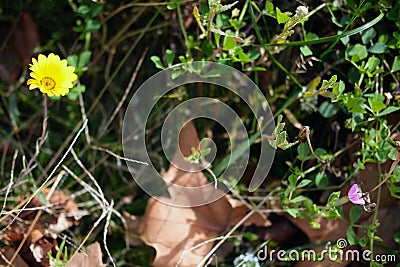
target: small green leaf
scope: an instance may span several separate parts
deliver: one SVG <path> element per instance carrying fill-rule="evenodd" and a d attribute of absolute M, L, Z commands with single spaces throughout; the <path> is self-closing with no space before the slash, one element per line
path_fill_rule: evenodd
<path fill-rule="evenodd" d="M 394 59 L 391 70 L 391 72 L 395 72 L 399 70 L 400 70 L 400 57 L 398 56 L 397 55 Z"/>
<path fill-rule="evenodd" d="M 376 30 L 375 32 L 374 28 L 370 28 L 366 30 L 361 33 L 361 35 L 362 43 L 365 44 L 369 43 L 376 35 Z"/>
<path fill-rule="evenodd" d="M 227 36 L 224 37 L 223 50 L 228 50 L 232 49 L 237 46 L 236 40 L 235 42 L 232 38 L 230 38 Z"/>
<path fill-rule="evenodd" d="M 82 68 L 86 66 L 89 62 L 91 57 L 92 52 L 90 51 L 86 51 L 82 52 L 79 58 L 78 68 Z"/>
<path fill-rule="evenodd" d="M 371 108 L 373 112 L 377 112 L 381 111 L 381 110 L 386 108 L 386 106 L 380 99 L 373 97 L 372 98 L 368 98 L 368 101 Z"/>
<path fill-rule="evenodd" d="M 359 241 L 359 245 L 363 247 L 365 247 L 367 244 L 367 238 L 366 237 L 362 237 Z"/>
<path fill-rule="evenodd" d="M 352 208 L 351 208 L 349 216 L 350 216 L 350 224 L 352 224 L 352 225 L 360 218 L 361 214 L 361 209 L 357 206 L 352 206 Z"/>
<path fill-rule="evenodd" d="M 165 69 L 165 66 L 164 68 L 162 61 L 161 63 L 161 59 L 157 56 L 151 56 L 150 58 L 153 63 L 155 63 L 155 66 L 160 69 Z"/>
<path fill-rule="evenodd" d="M 330 118 L 337 114 L 338 110 L 335 105 L 334 105 L 327 101 L 324 101 L 319 107 L 319 113 L 325 118 Z"/>
<path fill-rule="evenodd" d="M 331 206 L 335 206 L 335 203 L 339 200 L 340 196 L 340 191 L 336 191 L 338 192 L 332 192 L 329 197 L 328 200 L 327 205 Z"/>
<path fill-rule="evenodd" d="M 289 182 L 290 185 L 294 187 L 296 186 L 297 182 L 297 176 L 295 174 L 291 174 L 288 178 Z"/>
<path fill-rule="evenodd" d="M 68 65 L 72 66 L 76 68 L 78 67 L 78 55 L 74 54 L 72 55 L 71 55 L 67 57 L 67 61 Z"/>
<path fill-rule="evenodd" d="M 313 53 L 309 47 L 305 45 L 303 46 L 301 46 L 300 49 L 301 53 L 305 56 L 311 56 Z"/>
<path fill-rule="evenodd" d="M 375 54 L 380 54 L 384 53 L 387 47 L 387 45 L 386 44 L 377 42 L 378 43 L 376 43 L 368 49 L 369 52 Z"/>
<path fill-rule="evenodd" d="M 356 44 L 348 49 L 347 52 L 348 56 L 350 56 L 352 61 L 355 62 L 359 61 L 366 58 L 368 56 L 368 52 L 367 48 L 363 45 L 359 44 Z"/>
<path fill-rule="evenodd" d="M 356 245 L 358 242 L 357 237 L 352 227 L 353 226 L 349 226 L 346 234 L 348 242 L 349 242 L 349 245 Z"/>
<path fill-rule="evenodd" d="M 277 20 L 279 24 L 287 22 L 290 18 L 290 13 L 288 12 L 282 13 L 278 7 L 276 7 L 276 12 Z"/>
<path fill-rule="evenodd" d="M 400 110 L 400 107 L 390 106 L 388 107 L 381 112 L 376 115 L 378 116 L 384 116 L 394 112 Z"/>
<path fill-rule="evenodd" d="M 272 2 L 268 1 L 266 1 L 265 6 L 265 13 L 270 16 L 275 17 L 275 15 L 274 6 Z"/>
<path fill-rule="evenodd" d="M 400 244 L 400 232 L 396 232 L 393 237 L 394 241 L 399 244 Z"/>
<path fill-rule="evenodd" d="M 175 59 L 175 54 L 172 50 L 168 49 L 167 49 L 165 53 L 166 53 L 166 59 L 168 67 L 171 67 L 173 63 L 174 57 Z"/>
<path fill-rule="evenodd" d="M 90 13 L 90 9 L 89 6 L 85 5 L 80 5 L 82 6 L 79 6 L 76 12 L 81 16 L 84 17 Z"/>
<path fill-rule="evenodd" d="M 285 209 L 292 217 L 296 218 L 299 212 L 297 209 L 293 208 L 285 208 Z"/>
<path fill-rule="evenodd" d="M 307 159 L 310 152 L 310 150 L 307 144 L 305 143 L 303 143 L 299 145 L 297 149 L 299 159 L 303 161 Z"/>
<path fill-rule="evenodd" d="M 251 60 L 246 54 L 246 52 L 245 54 L 240 46 L 239 49 L 236 50 L 235 53 L 239 58 L 242 63 L 247 63 L 251 62 Z"/>
<path fill-rule="evenodd" d="M 301 181 L 297 186 L 297 188 L 301 188 L 306 186 L 312 182 L 312 181 L 308 179 L 305 179 Z"/>
<path fill-rule="evenodd" d="M 315 183 L 317 187 L 318 188 L 322 188 L 326 187 L 329 183 L 328 177 L 325 172 L 320 172 L 316 175 L 315 179 Z"/>
<path fill-rule="evenodd" d="M 258 235 L 254 233 L 250 232 L 245 232 L 243 235 L 243 237 L 250 241 L 257 241 L 258 239 Z"/>
<path fill-rule="evenodd" d="M 319 223 L 315 221 L 310 221 L 310 226 L 314 229 L 320 229 L 321 227 L 320 223 Z"/>
<path fill-rule="evenodd" d="M 99 30 L 101 26 L 101 24 L 97 21 L 93 19 L 89 19 L 87 22 L 86 27 L 85 27 L 87 31 L 91 32 L 95 32 Z"/>
<path fill-rule="evenodd" d="M 374 56 L 371 57 L 370 56 L 367 62 L 367 69 L 370 73 L 371 72 L 375 71 L 378 66 L 380 63 L 380 62 L 379 58 L 378 58 Z"/>
<path fill-rule="evenodd" d="M 291 200 L 292 203 L 296 203 L 305 201 L 307 198 L 301 195 L 299 195 L 292 199 Z"/>

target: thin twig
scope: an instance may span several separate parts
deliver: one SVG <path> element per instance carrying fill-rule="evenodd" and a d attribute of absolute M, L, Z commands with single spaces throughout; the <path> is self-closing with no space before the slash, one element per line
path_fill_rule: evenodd
<path fill-rule="evenodd" d="M 108 149 L 96 146 L 91 146 L 92 149 L 100 151 L 103 151 L 119 159 L 124 160 L 130 162 L 136 163 L 144 165 L 150 165 L 146 162 L 145 162 L 137 160 L 124 157 L 120 156 Z"/>
<path fill-rule="evenodd" d="M 50 174 L 37 190 L 35 191 L 24 205 L 21 210 L 21 212 L 18 212 L 14 219 L 3 229 L 3 231 L 9 227 L 13 222 L 14 224 L 15 219 L 19 216 L 23 209 L 25 209 L 30 202 L 44 187 L 51 178 L 62 163 L 65 159 L 71 150 L 73 146 L 76 142 L 78 138 L 86 126 L 87 125 L 87 121 L 85 121 L 68 148 L 66 152 L 61 159 L 56 165 L 53 170 Z"/>
<path fill-rule="evenodd" d="M 392 163 L 390 168 L 389 171 L 385 177 L 381 182 L 368 192 L 363 195 L 369 195 L 369 194 L 377 189 L 383 184 L 391 177 L 392 173 L 397 165 L 399 164 L 400 160 L 400 141 L 396 141 L 396 142 L 398 146 L 396 152 L 396 160 Z"/>
<path fill-rule="evenodd" d="M 15 150 L 12 163 L 10 178 L 10 180 L 8 184 L 7 190 L 4 197 L 4 201 L 2 209 L 1 208 L 0 216 L 2 216 L 5 208 L 6 207 L 6 203 L 8 195 L 14 182 L 13 183 L 14 176 L 15 162 L 18 154 L 18 150 Z"/>
<path fill-rule="evenodd" d="M 198 267 L 203 267 L 207 262 L 207 261 L 216 251 L 233 233 L 235 231 L 255 213 L 258 212 L 259 208 L 267 201 L 268 197 L 268 196 L 272 195 L 275 191 L 276 190 L 273 190 L 255 207 L 246 214 L 228 233 L 223 236 L 222 240 L 216 244 L 202 260 L 197 266 Z"/>
<path fill-rule="evenodd" d="M 148 50 L 148 46 L 144 51 L 137 64 L 135 71 L 134 71 L 122 97 L 114 111 L 104 127 L 101 135 L 107 131 L 107 129 L 121 108 L 127 97 L 132 88 L 133 84 L 136 79 L 138 73 L 141 67 Z"/>

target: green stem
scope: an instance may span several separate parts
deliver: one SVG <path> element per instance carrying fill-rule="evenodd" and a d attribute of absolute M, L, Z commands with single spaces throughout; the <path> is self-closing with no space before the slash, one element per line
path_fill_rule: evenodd
<path fill-rule="evenodd" d="M 177 11 L 178 18 L 180 27 L 184 38 L 186 48 L 187 48 L 189 55 L 190 53 L 190 52 L 188 48 L 188 38 L 186 30 L 184 24 L 182 15 L 182 11 L 180 5 L 180 3 L 177 3 L 176 7 Z"/>

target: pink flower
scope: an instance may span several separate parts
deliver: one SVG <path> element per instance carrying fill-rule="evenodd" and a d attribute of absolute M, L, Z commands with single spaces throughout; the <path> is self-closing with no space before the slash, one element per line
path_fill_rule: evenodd
<path fill-rule="evenodd" d="M 354 184 L 350 189 L 348 192 L 348 196 L 350 201 L 355 204 L 361 205 L 365 205 L 365 201 L 363 198 L 361 188 L 356 184 Z"/>

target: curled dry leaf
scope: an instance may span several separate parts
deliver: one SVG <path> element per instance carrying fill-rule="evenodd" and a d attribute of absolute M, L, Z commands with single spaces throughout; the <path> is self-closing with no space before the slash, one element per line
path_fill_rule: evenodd
<path fill-rule="evenodd" d="M 235 201 L 231 200 L 224 196 L 216 201 L 202 206 L 184 208 L 167 205 L 153 198 L 150 199 L 147 205 L 146 211 L 140 226 L 140 233 L 144 242 L 156 249 L 156 256 L 153 262 L 153 266 L 160 266 L 165 267 L 174 266 L 179 262 L 181 266 L 196 266 L 209 251 L 213 245 L 212 239 L 224 231 L 229 226 L 241 219 L 245 214 L 247 209 Z M 200 172 L 185 172 L 171 165 L 169 169 L 163 176 L 164 180 L 171 181 L 175 184 L 187 187 L 194 187 L 208 184 L 207 178 Z M 196 130 L 192 123 L 187 123 L 180 133 L 179 140 L 180 150 L 184 156 L 190 155 L 192 147 L 198 147 L 199 142 Z M 268 222 L 265 218 L 261 223 L 268 224 Z M 217 190 L 219 195 L 224 193 L 221 191 Z"/>
<path fill-rule="evenodd" d="M 68 263 L 67 263 L 66 267 L 101 267 L 106 266 L 106 265 L 102 263 L 102 253 L 100 245 L 98 242 L 94 242 L 96 243 L 91 244 L 84 249 L 84 252 L 75 252 Z"/>
<path fill-rule="evenodd" d="M 29 266 L 34 267 L 50 266 L 48 253 L 55 255 L 58 249 L 56 239 L 58 234 L 76 224 L 78 224 L 79 212 L 77 205 L 74 200 L 70 198 L 61 191 L 55 190 L 49 201 L 50 205 L 46 205 L 36 195 L 27 206 L 28 210 L 22 211 L 17 219 L 1 234 L 0 238 L 8 242 L 11 247 L 18 247 L 27 234 L 31 224 L 40 209 L 42 214 L 30 233 L 19 254 Z M 4 226 L 9 224 L 12 220 L 11 215 L 3 221 Z M 49 193 L 50 189 L 44 189 L 40 192 L 45 196 Z M 19 202 L 22 202 L 30 197 L 28 194 L 27 196 L 21 196 Z"/>

